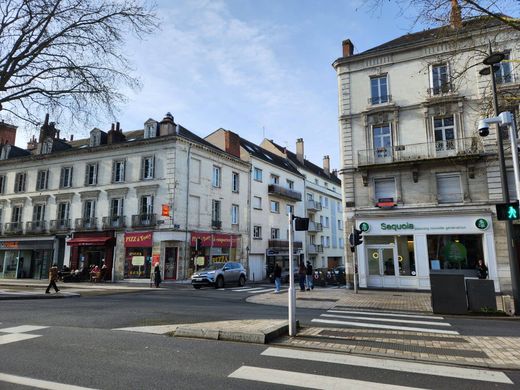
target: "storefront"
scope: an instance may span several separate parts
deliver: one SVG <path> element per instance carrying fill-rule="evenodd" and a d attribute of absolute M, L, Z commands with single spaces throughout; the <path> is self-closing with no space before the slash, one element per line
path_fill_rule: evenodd
<path fill-rule="evenodd" d="M 495 283 L 495 290 L 499 291 L 491 215 L 456 215 L 454 216 L 439 216 L 426 218 L 414 217 L 390 218 L 379 219 L 371 218 L 355 219 L 356 227 L 363 231 L 363 244 L 357 247 L 357 256 L 360 288 L 430 289 L 429 277 L 430 271 L 441 272 L 458 272 L 470 277 L 476 276 L 475 267 L 478 260 L 483 258 L 489 269 L 489 276 Z"/>
<path fill-rule="evenodd" d="M 115 244 L 115 240 L 113 236 L 113 232 L 106 231 L 97 233 L 75 233 L 73 238 L 67 241 L 67 245 L 71 247 L 70 256 L 70 266 L 71 270 L 79 270 L 82 278 L 88 280 L 90 276 L 89 274 L 90 268 L 96 265 L 100 268 L 105 264 L 107 268 L 104 276 L 105 280 L 111 280 L 114 248 Z"/>
<path fill-rule="evenodd" d="M 125 255 L 124 272 L 124 279 L 150 279 L 150 275 L 152 267 L 153 232 L 149 231 L 144 232 L 126 232 L 124 235 Z M 156 254 L 154 264 L 160 262 L 159 255 Z"/>
<path fill-rule="evenodd" d="M 9 279 L 29 278 L 36 279 L 46 279 L 48 276 L 48 271 L 54 260 L 55 247 L 57 244 L 55 240 L 46 238 L 45 240 L 27 240 L 17 239 L 0 241 L 0 278 Z"/>
<path fill-rule="evenodd" d="M 192 232 L 190 244 L 191 248 L 190 269 L 200 269 L 217 262 L 240 261 L 240 253 L 241 235 L 207 232 Z"/>
<path fill-rule="evenodd" d="M 281 266 L 283 271 L 289 271 L 289 252 L 288 241 L 280 240 L 269 240 L 269 247 L 266 251 L 266 270 L 267 276 L 273 273 L 275 264 L 277 263 Z M 301 241 L 293 241 L 293 261 L 294 269 L 298 271 L 298 265 L 299 261 L 305 261 L 302 248 L 303 246 Z M 309 261 L 313 261 L 309 256 Z"/>

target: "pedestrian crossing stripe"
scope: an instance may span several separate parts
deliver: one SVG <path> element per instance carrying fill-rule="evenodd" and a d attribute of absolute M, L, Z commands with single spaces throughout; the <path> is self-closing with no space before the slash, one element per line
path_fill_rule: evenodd
<path fill-rule="evenodd" d="M 503 372 L 487 370 L 432 364 L 385 359 L 372 358 L 359 356 L 338 354 L 334 353 L 309 351 L 270 347 L 261 353 L 261 355 L 275 357 L 295 359 L 362 367 L 370 367 L 407 373 L 412 372 L 419 374 L 465 379 L 497 383 L 514 384 Z"/>
<path fill-rule="evenodd" d="M 29 332 L 47 328 L 49 327 L 46 326 L 22 325 L 20 326 L 12 327 L 8 328 L 0 329 L 0 345 L 2 345 L 34 338 L 41 337 L 41 335 L 29 334 L 25 332 Z"/>
<path fill-rule="evenodd" d="M 366 320 L 378 322 L 402 323 L 409 324 L 443 326 L 447 327 L 451 327 L 451 324 L 442 322 L 424 321 L 412 320 L 381 318 L 364 317 L 332 314 L 322 314 L 321 317 L 329 317 L 347 319 L 351 319 Z"/>
<path fill-rule="evenodd" d="M 337 313 L 354 314 L 369 315 L 378 316 L 393 317 L 414 318 L 435 319 L 442 320 L 445 318 L 440 316 L 424 315 L 417 315 L 407 314 L 395 312 L 387 312 L 389 313 L 383 312 L 358 311 L 346 310 L 328 310 L 329 313 Z"/>

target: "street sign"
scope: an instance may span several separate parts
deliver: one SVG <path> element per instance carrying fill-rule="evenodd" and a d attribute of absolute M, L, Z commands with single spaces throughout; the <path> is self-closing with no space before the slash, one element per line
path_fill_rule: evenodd
<path fill-rule="evenodd" d="M 520 219 L 519 204 L 518 200 L 513 202 L 498 204 L 496 205 L 497 219 L 500 220 L 516 220 Z"/>

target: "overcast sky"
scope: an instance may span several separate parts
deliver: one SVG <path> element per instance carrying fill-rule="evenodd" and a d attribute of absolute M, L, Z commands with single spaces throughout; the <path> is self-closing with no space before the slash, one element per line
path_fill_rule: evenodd
<path fill-rule="evenodd" d="M 366 1 L 356 0 L 157 0 L 157 12 L 160 22 L 156 32 L 142 41 L 130 41 L 127 53 L 143 86 L 140 91 L 128 94 L 128 103 L 124 105 L 117 119 L 124 130 L 141 129 L 148 118 L 160 120 L 170 111 L 177 122 L 202 137 L 221 127 L 230 130 L 255 143 L 260 143 L 265 136 L 294 151 L 296 138 L 304 138 L 306 158 L 321 166 L 323 155 L 331 155 L 331 168 L 339 168 L 337 101 L 337 82 L 334 70 L 330 64 L 342 54 L 342 40 L 351 38 L 358 53 L 408 32 L 413 22 L 400 16 L 398 10 L 389 7 L 375 13 L 363 6 Z M 107 131 L 112 120 L 94 125 Z M 74 137 L 87 136 L 88 128 Z M 18 144 L 25 147 L 19 138 Z"/>

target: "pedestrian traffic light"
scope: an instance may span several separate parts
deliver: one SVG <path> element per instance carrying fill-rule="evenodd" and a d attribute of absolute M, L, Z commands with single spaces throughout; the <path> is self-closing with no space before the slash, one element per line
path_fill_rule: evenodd
<path fill-rule="evenodd" d="M 361 245 L 363 241 L 362 240 L 362 231 L 357 229 L 354 229 L 353 235 L 354 239 L 353 237 L 354 242 L 354 246 Z"/>
<path fill-rule="evenodd" d="M 519 204 L 520 202 L 516 201 L 514 202 L 498 204 L 496 205 L 497 219 L 500 220 L 516 220 L 520 219 Z"/>
<path fill-rule="evenodd" d="M 308 231 L 309 223 L 309 218 L 305 218 L 295 217 L 295 231 Z"/>

